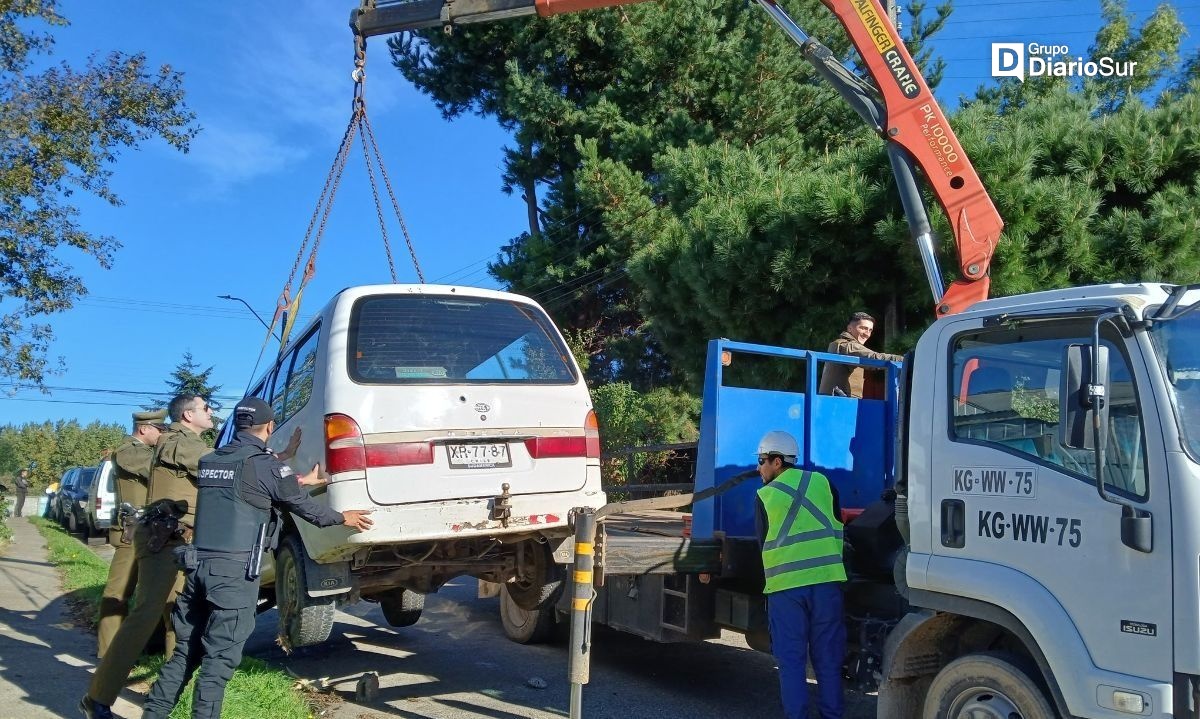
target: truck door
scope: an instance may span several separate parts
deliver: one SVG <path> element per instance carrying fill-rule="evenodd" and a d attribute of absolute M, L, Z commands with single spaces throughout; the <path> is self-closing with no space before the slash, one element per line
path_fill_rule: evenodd
<path fill-rule="evenodd" d="M 1095 668 L 1169 682 L 1172 677 L 1171 515 L 1165 475 L 1148 475 L 1147 466 L 1166 466 L 1162 441 L 1148 442 L 1143 415 L 1156 416 L 1146 368 L 1136 343 L 1129 343 L 1112 327 L 1100 337 L 1109 350 L 1110 365 L 1108 441 L 1102 474 L 1108 493 L 1153 515 L 1153 550 L 1145 553 L 1124 545 L 1121 536 L 1121 508 L 1098 497 L 1094 452 L 1065 448 L 1059 441 L 1060 382 L 1065 348 L 1071 344 L 1090 344 L 1092 320 L 1085 318 L 1031 321 L 985 328 L 979 319 L 947 324 L 943 329 L 937 387 L 931 463 L 932 534 L 931 581 L 938 561 L 943 569 L 958 563 L 957 572 L 982 574 L 980 562 L 996 565 L 1009 580 L 989 590 L 995 601 L 1023 621 L 1035 636 L 1036 606 L 1062 607 L 1074 626 L 1057 626 L 1052 632 L 1078 633 Z M 1086 658 L 1073 662 L 1086 674 Z M 1040 642 L 1057 641 L 1050 636 L 1038 638 Z"/>

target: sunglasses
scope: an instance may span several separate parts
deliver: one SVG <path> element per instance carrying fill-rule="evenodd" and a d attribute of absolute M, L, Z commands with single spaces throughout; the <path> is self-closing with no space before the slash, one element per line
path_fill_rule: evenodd
<path fill-rule="evenodd" d="M 765 464 L 772 459 L 776 458 L 780 458 L 783 456 L 775 454 L 776 455 L 769 455 L 759 456 L 758 461 L 758 465 L 761 466 Z"/>

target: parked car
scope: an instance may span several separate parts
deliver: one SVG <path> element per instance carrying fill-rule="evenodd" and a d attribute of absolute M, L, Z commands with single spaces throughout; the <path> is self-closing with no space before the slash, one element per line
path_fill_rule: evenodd
<path fill-rule="evenodd" d="M 115 488 L 116 476 L 112 460 L 106 458 L 98 466 L 89 484 L 86 505 L 86 526 L 88 536 L 99 536 L 116 523 L 117 507 Z"/>
<path fill-rule="evenodd" d="M 88 498 L 88 489 L 96 471 L 96 467 L 73 467 L 64 473 L 56 499 L 57 521 L 71 533 L 84 532 L 87 525 L 86 511 Z"/>
<path fill-rule="evenodd" d="M 334 297 L 253 386 L 252 393 L 273 405 L 277 426 L 270 447 L 281 450 L 298 427 L 303 439 L 291 465 L 301 474 L 319 462 L 331 480 L 311 492 L 334 509 L 373 509 L 373 529 L 356 534 L 341 526 L 321 529 L 287 516 L 274 562 L 263 562 L 263 602 L 280 606 L 281 633 L 293 647 L 325 641 L 331 629 L 335 605 L 361 599 L 379 602 L 390 625 L 407 626 L 419 620 L 425 596 L 461 574 L 504 584 L 512 598 L 527 609 L 540 609 L 557 599 L 563 578 L 552 554 L 570 543 L 568 516 L 572 507 L 604 505 L 600 482 L 598 424 L 583 377 L 560 333 L 540 306 L 519 295 L 473 288 L 429 285 L 383 285 L 347 288 Z M 233 422 L 227 422 L 219 444 L 233 435 Z"/>

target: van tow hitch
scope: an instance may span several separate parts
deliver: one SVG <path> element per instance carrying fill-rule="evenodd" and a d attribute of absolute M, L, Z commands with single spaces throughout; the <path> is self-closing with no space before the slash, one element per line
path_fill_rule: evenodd
<path fill-rule="evenodd" d="M 504 528 L 507 528 L 511 515 L 511 502 L 510 487 L 509 483 L 502 483 L 502 493 L 498 496 L 493 498 L 493 502 L 491 516 L 491 520 L 499 520 Z"/>

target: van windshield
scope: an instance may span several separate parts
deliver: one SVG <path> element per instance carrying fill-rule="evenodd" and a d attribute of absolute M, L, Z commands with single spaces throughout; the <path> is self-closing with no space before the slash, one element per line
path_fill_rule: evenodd
<path fill-rule="evenodd" d="M 569 352 L 544 313 L 532 306 L 498 299 L 391 295 L 362 298 L 354 305 L 350 327 L 348 364 L 350 377 L 356 382 L 374 384 L 572 384 L 577 380 Z"/>

